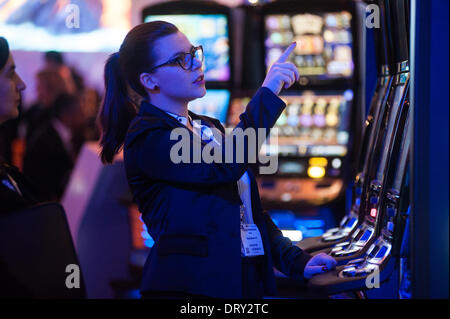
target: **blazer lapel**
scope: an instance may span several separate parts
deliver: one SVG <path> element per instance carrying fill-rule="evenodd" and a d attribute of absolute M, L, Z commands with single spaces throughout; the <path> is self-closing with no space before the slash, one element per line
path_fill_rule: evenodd
<path fill-rule="evenodd" d="M 162 121 L 169 126 L 173 128 L 181 127 L 184 128 L 188 128 L 182 124 L 173 117 L 164 111 L 148 102 L 144 100 L 141 105 L 138 115 L 144 119 L 154 123 Z M 200 120 L 204 123 L 207 123 L 210 128 L 215 128 L 214 124 L 203 117 L 191 111 L 187 111 L 193 120 Z M 202 145 L 207 145 L 207 141 L 201 140 Z M 191 137 L 193 137 L 193 131 L 189 130 Z M 217 129 L 223 137 L 223 134 L 218 127 Z M 157 123 L 160 125 L 162 123 Z"/>

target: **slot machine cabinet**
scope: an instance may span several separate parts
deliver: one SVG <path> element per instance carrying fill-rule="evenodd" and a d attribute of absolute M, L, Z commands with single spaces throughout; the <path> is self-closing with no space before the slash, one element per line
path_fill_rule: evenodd
<path fill-rule="evenodd" d="M 365 109 L 362 89 L 364 80 L 361 75 L 362 55 L 361 28 L 357 28 L 362 16 L 361 8 L 350 1 L 317 1 L 308 3 L 291 1 L 278 1 L 254 8 L 250 17 L 259 15 L 260 29 L 259 34 L 253 34 L 249 42 L 259 38 L 260 52 L 264 53 L 259 66 L 249 65 L 244 73 L 248 76 L 261 73 L 253 72 L 254 67 L 267 71 L 273 61 L 295 40 L 298 43 L 291 60 L 300 71 L 301 79 L 289 89 L 281 92 L 280 97 L 288 104 L 272 130 L 277 133 L 278 147 L 274 149 L 271 145 L 263 146 L 262 151 L 271 155 L 278 154 L 278 171 L 273 175 L 257 175 L 258 185 L 264 208 L 273 211 L 289 210 L 296 215 L 301 211 L 304 216 L 317 216 L 321 210 L 332 211 L 332 219 L 344 213 L 344 193 L 352 169 L 351 160 L 356 151 L 353 146 L 358 143 Z M 252 94 L 242 95 L 231 100 L 228 122 L 228 126 L 234 126 Z M 244 78 L 243 84 L 256 82 Z M 263 76 L 258 82 L 263 83 Z M 333 227 L 333 221 L 328 226 Z"/>
<path fill-rule="evenodd" d="M 397 66 L 385 91 L 382 85 L 378 87 L 382 90 L 376 93 L 382 93 L 386 97 L 377 108 L 378 115 L 373 117 L 372 122 L 368 127 L 372 130 L 364 159 L 362 167 L 356 178 L 352 209 L 347 219 L 353 216 L 358 216 L 359 224 L 351 233 L 345 233 L 345 227 L 341 227 L 336 232 L 342 239 L 338 242 L 329 242 L 327 247 L 337 245 L 333 248 L 320 251 L 325 245 L 317 240 L 313 243 L 299 243 L 300 247 L 308 246 L 309 251 L 316 251 L 330 253 L 341 261 L 360 255 L 367 249 L 376 234 L 379 224 L 378 211 L 380 199 L 381 186 L 385 177 L 385 170 L 390 155 L 391 143 L 399 123 L 398 117 L 404 109 L 409 107 L 408 100 L 409 74 L 407 53 L 397 40 L 398 36 L 405 36 L 403 10 L 397 10 L 383 0 L 378 1 L 382 10 L 383 26 L 380 35 L 391 35 L 393 42 L 393 46 L 388 45 L 389 41 L 383 41 L 385 53 L 392 46 L 393 57 L 386 60 L 393 62 L 388 64 Z M 321 241 L 328 241 L 328 239 L 337 239 L 335 235 L 326 233 L 322 236 Z M 387 83 L 382 75 L 380 84 Z M 372 107 L 368 119 L 372 116 Z"/>
<path fill-rule="evenodd" d="M 313 277 L 309 283 L 312 290 L 330 295 L 350 291 L 364 290 L 368 296 L 379 298 L 398 298 L 399 284 L 399 262 L 402 243 L 404 239 L 406 223 L 409 215 L 410 206 L 409 189 L 410 185 L 409 178 L 410 149 L 412 133 L 410 122 L 411 112 L 407 106 L 400 115 L 398 133 L 393 141 L 392 156 L 389 160 L 389 166 L 386 173 L 386 178 L 381 191 L 379 211 L 379 230 L 376 238 L 365 253 L 347 261 L 345 265 L 339 266 L 333 271 Z M 372 283 L 375 287 L 383 289 L 372 289 Z"/>
<path fill-rule="evenodd" d="M 328 229 L 323 235 L 316 237 L 308 238 L 298 243 L 299 247 L 310 252 L 315 251 L 338 244 L 348 239 L 349 235 L 363 222 L 366 201 L 364 197 L 368 187 L 370 163 L 377 148 L 378 135 L 383 131 L 382 127 L 383 119 L 387 110 L 387 104 L 388 100 L 392 104 L 391 92 L 394 87 L 394 66 L 395 62 L 392 54 L 393 46 L 389 36 L 388 19 L 386 13 L 384 0 L 374 1 L 380 8 L 380 27 L 374 31 L 374 35 L 377 67 L 378 69 L 378 76 L 376 89 L 372 97 L 361 140 L 362 144 L 358 147 L 357 158 L 355 161 L 356 172 L 352 189 L 351 198 L 351 205 L 347 210 L 338 227 Z"/>
<path fill-rule="evenodd" d="M 402 100 L 394 102 L 389 111 L 389 118 L 387 121 L 387 126 L 379 133 L 384 137 L 379 142 L 377 147 L 381 154 L 374 159 L 371 168 L 367 177 L 370 177 L 370 182 L 368 181 L 366 193 L 363 199 L 366 203 L 363 212 L 363 221 L 355 230 L 347 240 L 335 245 L 335 247 L 317 251 L 312 254 L 327 253 L 334 257 L 338 262 L 338 264 L 342 264 L 350 259 L 359 257 L 364 255 L 379 234 L 383 218 L 381 210 L 383 203 L 383 194 L 387 179 L 389 178 L 388 173 L 396 154 L 398 146 L 394 145 L 404 142 L 408 142 L 409 135 L 405 134 L 406 130 L 405 125 L 405 119 L 409 111 L 409 104 L 406 98 L 408 91 L 408 82 L 404 86 L 402 84 L 397 91 L 401 92 Z M 405 86 L 405 93 L 403 90 Z"/>

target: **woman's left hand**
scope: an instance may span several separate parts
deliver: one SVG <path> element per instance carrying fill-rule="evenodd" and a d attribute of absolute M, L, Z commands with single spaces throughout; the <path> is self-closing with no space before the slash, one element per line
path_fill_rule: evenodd
<path fill-rule="evenodd" d="M 327 272 L 330 270 L 335 268 L 337 264 L 336 260 L 332 257 L 324 253 L 319 253 L 321 254 L 316 255 L 310 259 L 308 263 L 306 265 L 304 271 L 304 278 L 309 279 L 314 275 Z"/>

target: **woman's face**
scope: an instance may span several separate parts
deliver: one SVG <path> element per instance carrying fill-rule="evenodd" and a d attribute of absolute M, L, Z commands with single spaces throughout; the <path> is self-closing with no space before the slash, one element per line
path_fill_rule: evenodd
<path fill-rule="evenodd" d="M 196 81 L 199 77 L 204 75 L 203 66 L 203 62 L 194 58 L 191 70 L 184 70 L 179 64 L 167 65 L 157 68 L 152 74 L 154 81 L 159 88 L 158 94 L 163 94 L 165 97 L 178 102 L 186 103 L 195 99 L 202 97 L 206 94 L 205 81 Z M 155 53 L 156 59 L 155 66 L 166 62 L 174 58 L 181 53 L 186 53 L 190 52 L 193 46 L 183 33 L 179 32 L 162 38 L 155 42 Z"/>
<path fill-rule="evenodd" d="M 10 54 L 6 64 L 0 71 L 0 123 L 1 123 L 9 119 L 14 118 L 18 116 L 18 107 L 20 103 L 21 97 L 20 92 L 24 90 L 26 87 L 20 76 L 16 73 L 14 61 L 12 55 Z"/>

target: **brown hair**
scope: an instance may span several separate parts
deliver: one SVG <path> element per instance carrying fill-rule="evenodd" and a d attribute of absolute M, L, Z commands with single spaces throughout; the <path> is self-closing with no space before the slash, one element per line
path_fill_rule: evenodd
<path fill-rule="evenodd" d="M 179 30 L 173 24 L 162 21 L 156 21 L 138 25 L 128 32 L 120 48 L 119 52 L 112 54 L 108 59 L 105 65 L 104 79 L 105 85 L 105 95 L 99 112 L 98 121 L 101 132 L 100 144 L 102 148 L 100 155 L 103 163 L 111 163 L 115 154 L 120 150 L 123 145 L 127 131 L 132 119 L 136 116 L 136 110 L 135 103 L 130 95 L 130 89 L 134 91 L 144 98 L 148 98 L 147 93 L 145 89 L 140 82 L 140 74 L 146 72 L 151 69 L 155 62 L 155 55 L 153 49 L 155 42 L 162 37 L 176 33 Z"/>

